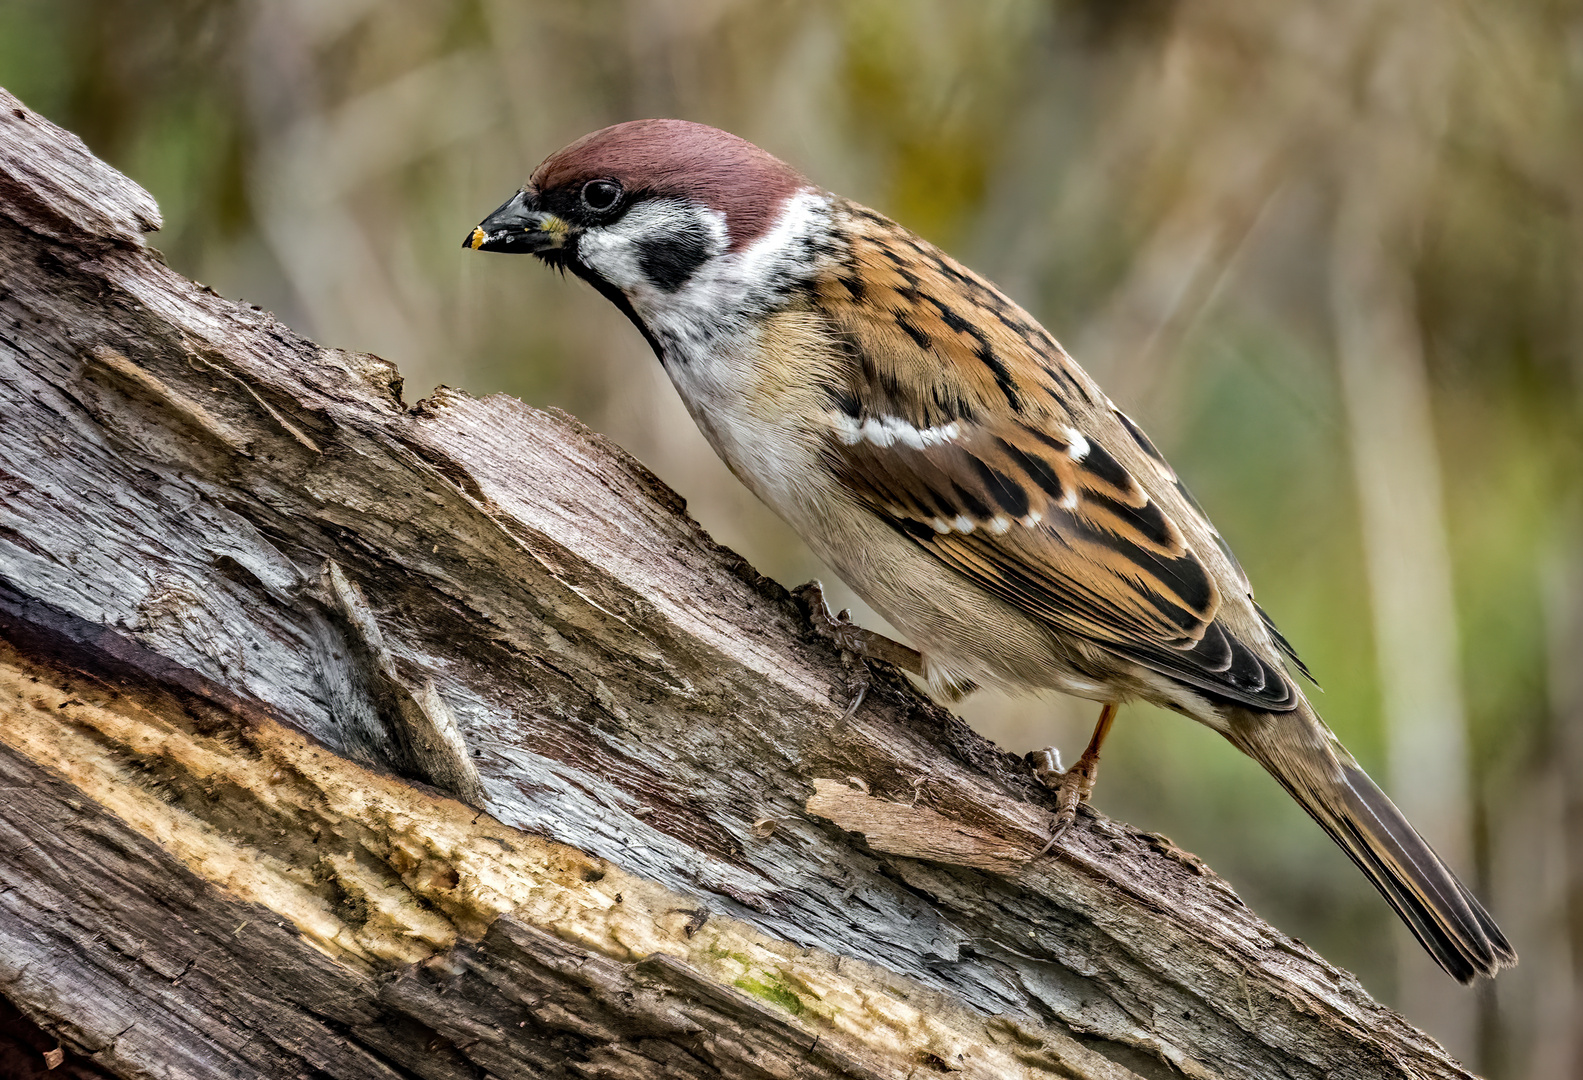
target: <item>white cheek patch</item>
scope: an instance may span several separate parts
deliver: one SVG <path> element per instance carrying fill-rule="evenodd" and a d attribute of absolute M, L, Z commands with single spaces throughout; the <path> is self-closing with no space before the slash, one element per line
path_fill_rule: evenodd
<path fill-rule="evenodd" d="M 828 230 L 829 198 L 812 189 L 803 189 L 786 200 L 774 225 L 762 236 L 733 257 L 728 274 L 751 288 L 778 280 L 803 277 L 814 269 L 809 253 L 800 249 L 798 243 Z"/>
<path fill-rule="evenodd" d="M 640 306 L 657 302 L 660 293 L 642 267 L 643 251 L 672 238 L 680 240 L 702 235 L 708 238 L 711 258 L 729 246 L 724 214 L 680 200 L 663 199 L 642 202 L 609 226 L 590 228 L 581 235 L 578 244 L 578 259 L 608 282 L 625 292 Z"/>
<path fill-rule="evenodd" d="M 830 196 L 805 188 L 784 201 L 773 225 L 763 236 L 733 252 L 724 216 L 700 206 L 674 201 L 656 208 L 633 207 L 628 217 L 589 244 L 583 260 L 625 294 L 694 418 L 717 452 L 765 501 L 785 515 L 815 499 L 808 461 L 807 434 L 792 416 L 763 416 L 755 395 L 760 384 L 761 332 L 766 317 L 785 309 L 800 288 L 837 256 L 840 244 L 830 234 Z M 703 222 L 714 248 L 685 279 L 668 290 L 658 288 L 644 271 L 645 245 L 653 246 L 652 229 L 697 229 Z"/>
<path fill-rule="evenodd" d="M 715 256 L 703 262 L 685 284 L 674 292 L 652 296 L 648 315 L 655 329 L 667 331 L 680 347 L 708 350 L 714 338 L 748 330 L 758 318 L 782 308 L 797 285 L 809 279 L 828 256 L 819 253 L 815 242 L 828 228 L 829 198 L 808 188 L 787 199 L 774 225 L 764 235 L 737 252 L 729 252 L 729 237 L 724 216 L 712 211 L 712 226 L 718 226 Z"/>
<path fill-rule="evenodd" d="M 608 226 L 586 230 L 579 242 L 579 260 L 626 295 L 639 319 L 659 345 L 662 356 L 675 377 L 682 366 L 690 367 L 691 392 L 707 395 L 740 376 L 735 352 L 753 348 L 756 328 L 763 317 L 784 307 L 799 285 L 807 281 L 833 256 L 829 237 L 830 197 L 809 187 L 786 199 L 771 229 L 741 250 L 733 251 L 724 213 L 681 199 L 656 199 L 634 205 L 624 217 Z M 663 251 L 667 236 L 681 249 L 693 246 L 682 272 L 665 281 L 665 272 L 678 267 L 654 264 L 656 251 Z M 695 251 L 701 237 L 707 250 Z"/>

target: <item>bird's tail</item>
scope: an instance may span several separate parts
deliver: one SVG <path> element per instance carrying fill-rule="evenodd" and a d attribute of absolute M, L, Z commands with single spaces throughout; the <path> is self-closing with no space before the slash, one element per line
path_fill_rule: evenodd
<path fill-rule="evenodd" d="M 1293 713 L 1271 714 L 1234 709 L 1228 736 L 1238 747 L 1266 768 L 1361 868 L 1438 964 L 1458 982 L 1467 983 L 1517 963 L 1517 956 L 1491 916 L 1414 829 L 1396 807 L 1341 746 L 1305 700 Z"/>

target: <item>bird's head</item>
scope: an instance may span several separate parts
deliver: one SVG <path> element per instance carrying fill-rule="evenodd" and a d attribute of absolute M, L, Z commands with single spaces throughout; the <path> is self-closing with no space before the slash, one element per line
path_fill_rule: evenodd
<path fill-rule="evenodd" d="M 676 293 L 708 262 L 740 251 L 769 230 L 788 197 L 809 185 L 796 171 L 770 154 L 732 134 L 700 124 L 670 118 L 625 122 L 587 135 L 549 157 L 514 196 L 471 231 L 463 245 L 476 250 L 529 253 L 587 279 L 608 294 Z"/>

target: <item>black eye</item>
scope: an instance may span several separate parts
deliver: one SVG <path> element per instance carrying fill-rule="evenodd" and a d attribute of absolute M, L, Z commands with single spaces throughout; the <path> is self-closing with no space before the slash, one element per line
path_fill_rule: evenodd
<path fill-rule="evenodd" d="M 598 212 L 608 211 L 616 205 L 622 193 L 620 184 L 611 180 L 593 180 L 585 184 L 581 190 L 581 201 L 588 209 Z"/>

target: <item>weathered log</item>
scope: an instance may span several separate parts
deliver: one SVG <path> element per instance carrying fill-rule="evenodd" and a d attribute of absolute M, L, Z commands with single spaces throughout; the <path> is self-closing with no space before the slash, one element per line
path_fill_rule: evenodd
<path fill-rule="evenodd" d="M 672 492 L 624 453 L 565 415 L 448 391 L 407 406 L 396 370 L 376 357 L 317 348 L 258 309 L 230 302 L 170 271 L 141 238 L 160 219 L 150 196 L 0 90 L 0 993 L 76 1061 L 117 1077 L 702 1076 L 1465 1077 L 1425 1035 L 1368 997 L 1354 979 L 1259 920 L 1214 873 L 1170 844 L 1087 811 L 1057 849 L 1041 856 L 1053 806 L 1024 769 L 881 664 L 856 715 L 844 717 L 853 671 L 782 588 L 709 540 Z"/>

